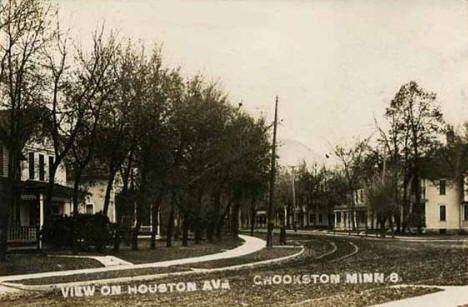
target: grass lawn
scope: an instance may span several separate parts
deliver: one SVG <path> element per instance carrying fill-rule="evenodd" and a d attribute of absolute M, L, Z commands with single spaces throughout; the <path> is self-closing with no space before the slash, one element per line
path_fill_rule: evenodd
<path fill-rule="evenodd" d="M 121 277 L 131 277 L 143 275 L 158 274 L 173 272 L 189 271 L 192 268 L 216 268 L 249 263 L 283 257 L 295 254 L 301 250 L 300 248 L 278 248 L 266 249 L 244 256 L 236 258 L 218 260 L 177 266 L 173 266 L 164 268 L 146 268 L 122 270 L 96 273 L 86 274 L 80 274 L 65 276 L 60 276 L 32 279 L 28 279 L 16 281 L 18 283 L 29 285 L 38 285 L 58 283 L 64 283 L 78 281 L 83 281 L 114 278 Z"/>
<path fill-rule="evenodd" d="M 210 243 L 203 240 L 201 244 L 196 244 L 190 240 L 187 247 L 182 246 L 182 241 L 173 241 L 172 247 L 167 248 L 164 241 L 158 239 L 155 250 L 150 249 L 150 239 L 139 239 L 139 249 L 135 251 L 131 250 L 129 246 L 122 247 L 119 252 L 114 252 L 111 248 L 102 253 L 90 252 L 80 252 L 79 256 L 95 256 L 112 255 L 135 264 L 149 263 L 170 260 L 207 255 L 224 251 L 242 245 L 244 241 L 240 239 L 236 240 L 229 238 L 219 242 Z M 65 251 L 51 251 L 48 253 L 56 255 L 71 255 L 72 251 L 69 250 Z"/>
<path fill-rule="evenodd" d="M 327 307 L 342 306 L 343 302 L 347 302 L 347 306 L 364 306 L 375 305 L 396 300 L 433 293 L 441 290 L 440 289 L 434 288 L 411 287 L 399 288 L 381 287 L 383 288 L 370 289 L 366 291 L 358 292 L 354 291 L 346 292 L 342 292 L 338 294 L 327 297 L 320 298 L 305 302 L 300 306 L 305 307 Z"/>
<path fill-rule="evenodd" d="M 198 284 L 209 279 L 229 280 L 230 290 L 225 290 L 161 293 L 132 295 L 124 294 L 112 297 L 98 296 L 86 298 L 64 298 L 57 293 L 46 294 L 33 298 L 20 298 L 11 302 L 5 302 L 4 306 L 89 306 L 224 306 L 284 306 L 309 300 L 311 306 L 367 306 L 401 298 L 408 297 L 436 290 L 423 288 L 389 288 L 394 284 L 387 280 L 383 283 L 328 283 L 258 284 L 254 283 L 254 276 L 266 277 L 275 275 L 330 274 L 341 274 L 357 272 L 381 272 L 387 276 L 392 272 L 400 275 L 400 283 L 411 284 L 456 285 L 467 285 L 468 259 L 467 246 L 463 245 L 392 241 L 382 240 L 369 240 L 352 237 L 337 237 L 310 235 L 311 249 L 330 250 L 330 240 L 338 249 L 333 254 L 319 259 L 313 254 L 302 256 L 295 260 L 273 265 L 243 270 L 184 276 L 174 276 L 144 283 L 171 283 L 192 281 Z M 349 241 L 360 248 L 357 254 L 339 261 L 331 262 L 353 252 L 353 245 Z M 307 243 L 307 238 L 288 235 L 288 239 Z"/>
<path fill-rule="evenodd" d="M 128 248 L 124 248 L 118 253 L 108 250 L 102 254 L 87 252 L 78 253 L 81 257 L 87 255 L 94 256 L 113 255 L 120 258 L 135 264 L 147 263 L 177 259 L 206 255 L 221 252 L 241 245 L 244 241 L 240 239 L 239 240 L 227 239 L 220 242 L 211 243 L 205 242 L 201 244 L 194 244 L 191 240 L 188 247 L 183 247 L 180 240 L 173 242 L 173 246 L 170 248 L 165 247 L 164 242 L 159 241 L 156 249 L 151 250 L 149 240 L 145 239 L 140 239 L 139 250 L 133 251 Z M 0 263 L 0 276 L 18 274 L 35 273 L 53 271 L 69 270 L 91 268 L 104 267 L 101 263 L 93 259 L 83 258 L 57 257 L 48 257 L 44 255 L 28 254 L 9 254 L 7 263 Z M 48 254 L 55 255 L 70 255 L 72 251 L 52 251 Z M 155 274 L 160 272 L 155 268 L 154 270 L 144 274 Z M 100 276 L 94 276 L 85 280 L 88 280 L 100 278 Z M 115 276 L 109 273 L 110 276 Z"/>
<path fill-rule="evenodd" d="M 36 254 L 8 254 L 8 259 L 6 263 L 0 263 L 0 276 L 16 274 L 22 274 L 42 272 L 81 269 L 103 267 L 101 263 L 93 259 L 79 258 L 66 258 L 48 257 L 44 255 Z"/>
<path fill-rule="evenodd" d="M 156 249 L 152 250 L 150 248 L 150 241 L 147 239 L 140 240 L 139 249 L 138 251 L 133 251 L 129 249 L 123 249 L 118 252 L 109 251 L 109 255 L 113 255 L 120 258 L 135 264 L 156 262 L 184 258 L 201 256 L 220 252 L 231 249 L 243 244 L 244 241 L 240 239 L 236 240 L 226 238 L 224 241 L 211 243 L 204 241 L 200 244 L 196 244 L 192 241 L 189 241 L 189 246 L 186 247 L 182 246 L 182 241 L 174 241 L 172 247 L 168 248 L 165 246 L 165 242 L 158 241 Z"/>
<path fill-rule="evenodd" d="M 84 274 L 78 274 L 66 276 L 60 276 L 41 278 L 20 280 L 15 282 L 28 285 L 44 285 L 58 283 L 65 283 L 79 281 L 85 281 L 103 279 L 108 279 L 120 277 L 131 277 L 143 275 L 163 274 L 164 273 L 185 271 L 189 270 L 188 268 L 172 267 L 160 267 L 158 268 L 144 268 L 136 269 L 120 270 L 104 272 Z"/>

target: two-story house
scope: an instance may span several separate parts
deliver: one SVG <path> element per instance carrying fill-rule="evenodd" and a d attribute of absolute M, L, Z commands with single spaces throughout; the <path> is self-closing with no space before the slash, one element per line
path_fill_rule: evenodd
<path fill-rule="evenodd" d="M 468 232 L 468 176 L 464 176 L 464 184 L 452 180 L 444 179 L 433 180 L 425 179 L 421 179 L 421 191 L 424 204 L 424 226 L 425 232 L 442 233 L 456 233 L 461 231 Z M 373 229 L 377 227 L 377 222 L 371 211 L 368 207 L 365 201 L 365 193 L 364 189 L 360 189 L 354 192 L 355 202 L 355 212 L 354 216 L 356 228 L 361 230 L 368 229 Z M 351 212 L 350 206 L 345 205 L 334 208 L 335 218 L 335 229 L 340 230 L 348 230 L 352 229 Z M 414 194 L 410 197 L 414 201 Z"/>
<path fill-rule="evenodd" d="M 43 226 L 47 216 L 54 214 L 70 214 L 72 208 L 71 201 L 72 189 L 66 185 L 66 173 L 65 166 L 61 164 L 58 169 L 55 176 L 55 184 L 53 192 L 53 196 L 49 207 L 44 207 L 44 202 L 49 179 L 50 168 L 55 159 L 54 151 L 50 145 L 28 142 L 23 150 L 23 158 L 20 164 L 20 181 L 18 185 L 20 195 L 16 195 L 17 200 L 13 208 L 10 208 L 9 230 L 8 241 L 13 245 L 23 243 L 31 243 L 38 242 L 38 232 Z M 0 179 L 5 185 L 8 180 L 8 149 L 0 140 Z"/>
<path fill-rule="evenodd" d="M 375 224 L 375 218 L 372 214 L 370 209 L 369 209 L 365 200 L 365 189 L 361 188 L 354 191 L 352 195 L 350 195 L 349 199 L 348 204 L 344 204 L 334 207 L 334 228 L 337 230 L 348 230 L 352 229 L 353 225 L 353 219 L 356 229 L 362 230 L 372 228 Z M 350 205 L 352 201 L 354 205 Z"/>
<path fill-rule="evenodd" d="M 465 176 L 463 184 L 452 180 L 442 179 L 434 181 L 430 181 L 426 180 L 425 189 L 426 200 L 425 205 L 425 220 L 427 232 L 444 233 L 454 233 L 462 231 L 468 232 L 468 176 Z"/>

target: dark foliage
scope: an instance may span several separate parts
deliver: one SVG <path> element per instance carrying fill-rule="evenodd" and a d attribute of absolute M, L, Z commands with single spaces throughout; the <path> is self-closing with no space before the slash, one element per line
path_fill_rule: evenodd
<path fill-rule="evenodd" d="M 106 245 L 110 244 L 113 235 L 112 232 L 112 228 L 108 218 L 100 213 L 92 215 L 90 214 L 78 214 L 71 216 L 51 216 L 46 222 L 41 234 L 45 243 L 55 249 L 71 248 L 74 247 L 78 250 L 89 250 L 92 246 L 98 251 L 103 251 Z M 75 238 L 75 243 L 72 239 Z"/>

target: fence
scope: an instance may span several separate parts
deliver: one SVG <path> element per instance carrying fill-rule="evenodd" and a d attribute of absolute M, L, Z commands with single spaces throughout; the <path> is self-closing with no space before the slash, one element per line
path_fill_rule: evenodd
<path fill-rule="evenodd" d="M 37 229 L 36 227 L 26 226 L 15 226 L 13 227 L 9 227 L 8 241 L 13 242 L 33 242 L 37 241 Z"/>

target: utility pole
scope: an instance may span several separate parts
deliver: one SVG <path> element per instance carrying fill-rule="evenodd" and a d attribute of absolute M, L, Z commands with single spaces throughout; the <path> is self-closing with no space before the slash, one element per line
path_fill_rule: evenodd
<path fill-rule="evenodd" d="M 277 123 L 278 96 L 276 96 L 273 132 L 272 154 L 271 158 L 270 181 L 269 199 L 269 203 L 267 213 L 267 221 L 268 225 L 267 228 L 267 248 L 273 248 L 273 209 L 274 195 L 274 191 L 276 172 L 276 145 Z"/>
<path fill-rule="evenodd" d="M 292 191 L 293 209 L 292 219 L 293 227 L 294 231 L 297 232 L 297 223 L 296 212 L 297 214 L 296 204 L 295 185 L 295 167 L 293 166 L 291 167 L 292 171 Z"/>

